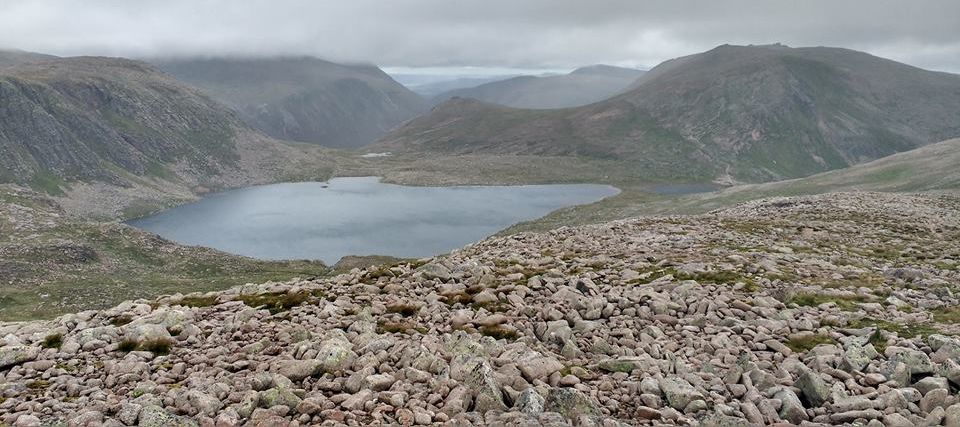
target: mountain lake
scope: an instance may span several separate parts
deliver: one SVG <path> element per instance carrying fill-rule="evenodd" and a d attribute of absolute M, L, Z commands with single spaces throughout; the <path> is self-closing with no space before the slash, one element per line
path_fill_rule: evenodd
<path fill-rule="evenodd" d="M 198 201 L 163 211 L 154 215 L 129 221 L 128 224 L 183 244 L 209 247 L 235 254 L 262 259 L 317 259 L 331 265 L 346 255 L 386 255 L 405 258 L 425 257 L 445 253 L 484 238 L 516 223 L 541 217 L 559 208 L 595 202 L 620 192 L 613 186 L 588 184 L 556 185 L 418 187 L 381 183 L 377 177 L 332 178 L 329 182 L 286 183 L 250 187 L 212 194 Z"/>

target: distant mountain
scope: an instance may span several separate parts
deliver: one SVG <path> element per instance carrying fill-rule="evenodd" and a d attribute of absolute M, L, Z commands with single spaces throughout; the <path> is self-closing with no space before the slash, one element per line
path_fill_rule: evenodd
<path fill-rule="evenodd" d="M 52 59 L 56 59 L 57 57 L 50 55 L 41 54 L 37 53 L 18 50 L 8 50 L 0 49 L 0 68 L 6 67 L 19 64 L 42 61 Z"/>
<path fill-rule="evenodd" d="M 155 61 L 158 66 L 178 79 L 198 88 L 213 98 L 233 108 L 247 124 L 271 136 L 282 139 L 319 144 L 332 147 L 358 147 L 372 142 L 394 127 L 426 110 L 428 106 L 426 101 L 395 81 L 377 67 L 370 65 L 343 65 L 308 57 L 285 58 L 243 59 L 191 59 Z"/>
<path fill-rule="evenodd" d="M 177 193 L 179 198 L 209 189 L 274 180 L 308 158 L 305 150 L 272 140 L 247 128 L 232 111 L 143 62 L 115 58 L 77 57 L 20 64 L 0 69 L 0 169 L 0 182 L 24 184 L 59 196 L 80 183 L 102 183 L 116 189 L 134 189 L 134 198 L 145 197 L 151 188 L 159 193 Z M 87 195 L 100 205 L 110 204 L 104 189 Z M 121 205 L 130 198 L 129 194 L 119 201 Z"/>
<path fill-rule="evenodd" d="M 605 101 L 575 109 L 547 111 L 513 109 L 459 98 L 435 107 L 432 112 L 383 137 L 377 149 L 397 151 L 437 151 L 449 154 L 472 153 L 562 155 L 628 160 L 635 164 L 637 174 L 649 178 L 674 175 L 679 171 L 696 180 L 755 182 L 804 176 L 875 159 L 960 135 L 960 75 L 928 71 L 856 51 L 827 47 L 793 48 L 782 46 L 723 46 L 707 52 L 667 61 L 642 76 L 629 91 Z"/>
<path fill-rule="evenodd" d="M 448 76 L 426 75 L 402 74 L 396 74 L 391 76 L 411 90 L 420 95 L 427 98 L 433 98 L 442 93 L 458 89 L 470 88 L 487 83 L 493 82 L 515 77 L 515 75 L 480 76 L 460 77 L 451 78 Z"/>
<path fill-rule="evenodd" d="M 475 87 L 453 90 L 436 95 L 435 101 L 440 102 L 456 97 L 477 99 L 482 101 L 511 107 L 545 109 L 575 107 L 597 102 L 618 94 L 643 75 L 644 71 L 603 65 L 595 65 L 578 69 L 566 75 L 546 76 L 521 76 L 483 84 Z"/>

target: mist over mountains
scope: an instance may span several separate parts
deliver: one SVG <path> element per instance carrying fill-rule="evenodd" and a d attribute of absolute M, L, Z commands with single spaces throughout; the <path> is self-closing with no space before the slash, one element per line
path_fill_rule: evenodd
<path fill-rule="evenodd" d="M 275 138 L 345 148 L 356 147 L 371 143 L 392 128 L 426 110 L 428 103 L 418 95 L 399 84 L 378 68 L 371 65 L 344 65 L 307 57 L 292 58 L 202 59 L 156 60 L 159 67 L 184 82 L 198 88 L 209 96 L 233 108 L 247 124 Z"/>
<path fill-rule="evenodd" d="M 496 75 L 492 76 L 456 75 L 452 76 L 448 75 L 414 74 L 391 74 L 396 80 L 411 90 L 428 99 L 433 98 L 442 93 L 459 89 L 472 88 L 484 84 L 516 77 L 516 75 Z"/>
<path fill-rule="evenodd" d="M 0 49 L 0 67 L 5 67 L 20 64 L 41 61 L 56 58 L 56 56 L 18 50 L 14 50 Z"/>
<path fill-rule="evenodd" d="M 960 75 L 937 70 L 960 70 L 960 4 L 955 1 L 717 1 L 433 0 L 110 1 L 16 0 L 0 4 L 0 44 L 29 50 L 0 50 L 0 427 L 75 426 L 293 427 L 315 425 L 731 426 L 775 425 L 960 426 Z"/>
<path fill-rule="evenodd" d="M 490 103 L 519 108 L 549 109 L 581 106 L 606 99 L 623 91 L 644 73 L 640 70 L 600 65 L 595 65 L 576 69 L 567 75 L 545 76 L 522 76 L 481 84 L 474 87 L 457 89 L 434 95 L 434 102 L 441 102 L 456 97 L 471 98 Z"/>
<path fill-rule="evenodd" d="M 453 99 L 381 139 L 383 149 L 452 153 L 480 153 L 578 156 L 633 159 L 650 177 L 667 176 L 678 170 L 688 170 L 688 178 L 752 182 L 803 176 L 862 162 L 960 135 L 957 112 L 960 108 L 960 75 L 928 71 L 851 50 L 832 48 L 791 48 L 783 46 L 721 46 L 710 51 L 668 61 L 645 73 L 627 92 L 595 104 L 569 110 L 547 111 L 512 109 L 465 99 Z"/>

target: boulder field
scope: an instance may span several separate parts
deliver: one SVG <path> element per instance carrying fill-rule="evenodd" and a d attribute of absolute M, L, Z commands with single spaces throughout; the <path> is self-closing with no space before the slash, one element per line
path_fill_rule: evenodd
<path fill-rule="evenodd" d="M 492 238 L 440 257 L 349 271 L 336 277 L 247 285 L 223 291 L 128 301 L 110 309 L 69 314 L 52 320 L 0 324 L 0 426 L 128 426 L 489 425 L 530 426 L 705 425 L 865 425 L 869 426 L 960 425 L 960 339 L 955 337 L 960 301 L 954 293 L 960 281 L 960 197 L 934 194 L 845 193 L 755 201 L 703 215 L 641 218 Z"/>

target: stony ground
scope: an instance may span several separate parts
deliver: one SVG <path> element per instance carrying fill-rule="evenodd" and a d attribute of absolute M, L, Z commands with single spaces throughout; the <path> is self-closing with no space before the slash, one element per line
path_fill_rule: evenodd
<path fill-rule="evenodd" d="M 960 311 L 955 291 L 960 280 L 960 198 L 945 196 L 864 193 L 764 200 L 701 216 L 647 218 L 493 238 L 440 258 L 355 270 L 337 277 L 237 287 L 225 292 L 182 295 L 127 302 L 108 310 L 80 312 L 48 321 L 0 325 L 0 422 L 13 426 L 174 425 L 229 426 L 386 425 L 606 425 L 671 424 L 695 425 L 852 424 L 877 426 L 960 425 L 960 339 L 953 337 Z"/>
<path fill-rule="evenodd" d="M 125 300 L 140 298 L 151 298 L 177 292 L 220 290 L 252 281 L 261 282 L 329 274 L 330 269 L 319 262 L 297 261 L 281 262 L 261 261 L 228 254 L 208 248 L 183 246 L 149 233 L 116 222 L 93 222 L 76 219 L 51 198 L 23 188 L 0 184 L 0 320 L 28 320 L 53 317 L 86 309 L 111 307 Z"/>

